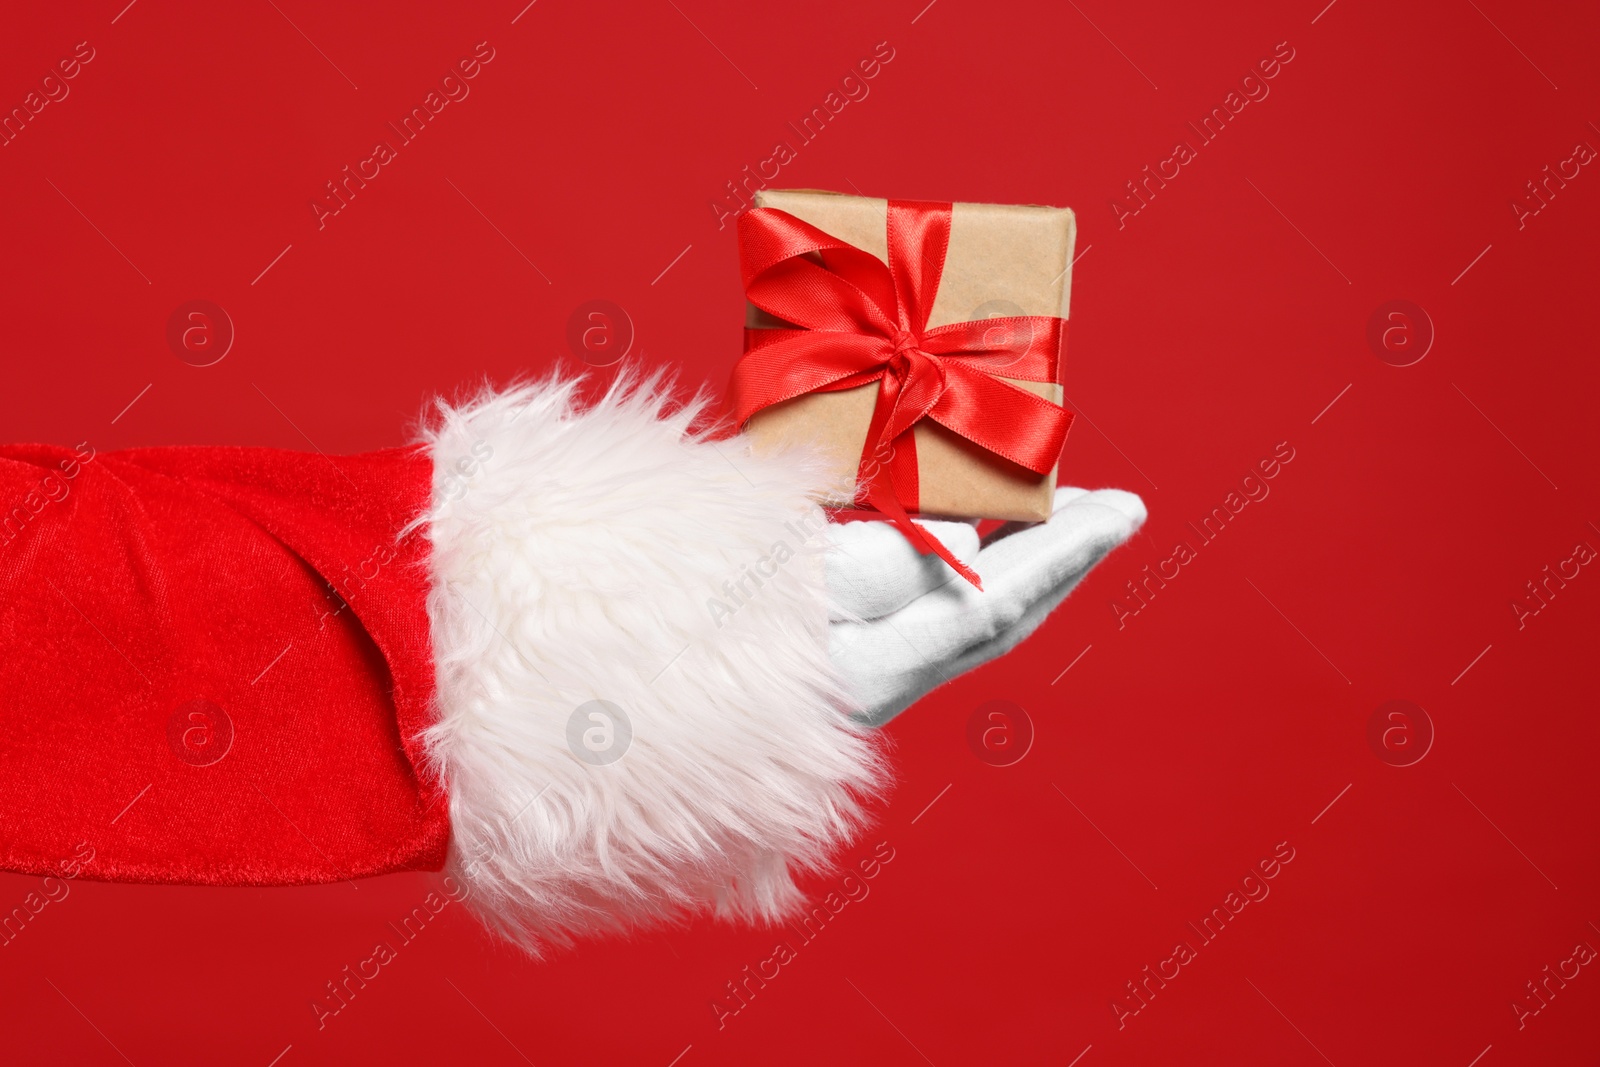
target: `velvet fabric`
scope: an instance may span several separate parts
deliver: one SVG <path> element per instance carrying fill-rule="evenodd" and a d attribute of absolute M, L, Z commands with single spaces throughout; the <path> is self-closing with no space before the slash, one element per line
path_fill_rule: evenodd
<path fill-rule="evenodd" d="M 73 448 L 33 445 L 0 448 L 0 867 L 24 873 L 60 875 L 87 842 L 94 856 L 80 876 L 114 880 L 234 885 L 301 884 L 443 865 L 450 834 L 443 787 L 424 772 L 417 733 L 432 720 L 434 672 L 426 606 L 429 549 L 425 531 L 409 527 L 429 507 L 433 466 L 426 450 L 411 448 L 337 457 L 259 448 L 176 447 L 98 454 L 87 444 Z"/>

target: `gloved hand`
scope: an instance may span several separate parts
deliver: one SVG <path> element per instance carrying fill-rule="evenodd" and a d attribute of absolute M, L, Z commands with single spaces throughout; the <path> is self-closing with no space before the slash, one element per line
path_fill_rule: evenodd
<path fill-rule="evenodd" d="M 1138 530 L 1147 512 L 1139 496 L 1113 488 L 1093 491 L 1064 487 L 1056 491 L 1053 515 L 1046 523 L 1008 523 L 980 542 L 975 526 L 964 522 L 930 521 L 921 523 L 982 577 L 984 591 L 975 589 L 935 555 L 920 556 L 900 532 L 883 522 L 854 522 L 829 526 L 826 562 L 830 607 L 829 647 L 831 659 L 852 686 L 866 720 L 880 726 L 939 685 L 1007 652 L 1031 634 L 1098 561 Z"/>

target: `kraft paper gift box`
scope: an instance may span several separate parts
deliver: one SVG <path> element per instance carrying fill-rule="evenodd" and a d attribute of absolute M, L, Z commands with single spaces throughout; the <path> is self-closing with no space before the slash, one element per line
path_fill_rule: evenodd
<path fill-rule="evenodd" d="M 927 327 L 1013 315 L 1068 317 L 1076 218 L 1068 208 L 955 202 L 951 215 L 948 250 Z M 993 454 L 927 418 L 914 426 L 920 513 L 955 517 L 1039 521 L 1051 516 L 1057 470 L 1041 475 Z M 800 441 L 818 443 L 838 465 L 838 491 L 824 503 L 836 507 L 852 506 L 857 473 L 880 387 L 876 382 L 850 389 L 806 394 L 757 411 L 745 425 L 758 447 Z M 759 190 L 754 195 L 755 206 L 779 209 L 882 260 L 887 260 L 887 200 L 810 190 Z M 1055 382 L 996 377 L 1060 406 L 1064 395 L 1058 369 Z M 746 326 L 755 329 L 789 326 L 749 303 Z"/>

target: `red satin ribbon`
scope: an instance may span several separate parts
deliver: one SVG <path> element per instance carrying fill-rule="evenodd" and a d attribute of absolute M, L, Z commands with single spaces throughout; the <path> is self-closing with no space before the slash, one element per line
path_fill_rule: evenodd
<path fill-rule="evenodd" d="M 923 554 L 934 552 L 980 590 L 980 578 L 945 546 L 908 519 L 919 499 L 914 425 L 927 417 L 983 448 L 1042 476 L 1055 465 L 1073 415 L 1043 398 L 992 377 L 1059 383 L 1066 321 L 1056 316 L 1017 316 L 956 323 L 929 330 L 926 325 L 942 275 L 949 241 L 952 204 L 889 200 L 887 218 L 888 264 L 778 209 L 757 207 L 741 216 L 738 225 L 742 279 L 750 303 L 799 328 L 746 329 L 745 354 L 734 368 L 730 393 L 739 426 L 761 409 L 808 393 L 846 390 L 879 381 L 879 394 L 858 470 L 857 496 L 887 516 Z"/>

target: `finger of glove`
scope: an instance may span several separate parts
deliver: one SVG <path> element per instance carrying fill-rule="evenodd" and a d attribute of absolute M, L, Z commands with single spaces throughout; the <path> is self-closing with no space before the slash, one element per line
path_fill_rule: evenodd
<path fill-rule="evenodd" d="M 1148 513 L 1138 495 L 1115 489 L 1088 491 L 1065 486 L 1057 490 L 1053 515 L 1047 522 L 1027 525 L 1011 524 L 996 531 L 984 543 L 975 566 L 985 586 L 984 600 L 1003 615 L 1013 607 L 1017 616 L 1033 599 L 1060 583 L 1068 574 L 1086 569 L 1133 534 L 1144 522 Z"/>
<path fill-rule="evenodd" d="M 858 718 L 868 725 L 881 727 L 938 686 L 1009 652 L 1034 632 L 1086 574 L 1086 570 L 1070 576 L 1056 588 L 1032 603 L 1016 623 L 995 637 L 972 646 L 953 660 L 944 662 L 924 659 L 915 667 L 893 679 L 893 685 L 883 674 L 874 674 L 859 694 Z M 860 648 L 852 656 L 842 657 L 835 651 L 836 660 L 883 663 L 885 653 L 880 648 L 872 661 L 866 661 L 867 648 Z M 909 645 L 902 636 L 896 635 L 887 643 Z"/>
<path fill-rule="evenodd" d="M 867 622 L 836 622 L 830 626 L 830 656 L 857 696 L 859 715 L 868 722 L 883 723 L 945 681 L 1012 648 L 1032 632 L 1097 561 L 1134 531 L 1146 516 L 1142 502 L 1129 493 L 1064 489 L 1057 494 L 1058 512 L 1048 522 L 1017 530 L 1006 539 L 1021 538 L 999 553 L 1000 541 L 980 551 L 977 567 L 985 582 L 986 593 L 960 582 L 935 590 L 890 616 Z"/>
<path fill-rule="evenodd" d="M 968 648 L 948 666 L 952 677 L 961 675 L 1008 653 L 1034 633 L 1088 573 L 1092 566 L 1070 575 L 1057 586 L 1031 603 L 1016 622 L 1002 630 L 993 638 Z"/>
<path fill-rule="evenodd" d="M 949 664 L 967 651 L 996 638 L 1019 624 L 1031 606 L 1065 584 L 1067 588 L 1134 532 L 1145 518 L 1145 509 L 1138 497 L 1115 489 L 1085 493 L 1062 490 L 1059 495 L 1062 504 L 1049 521 L 1023 528 L 981 549 L 974 566 L 985 584 L 982 593 L 964 582 L 953 582 L 931 591 L 882 621 L 888 632 L 855 639 L 858 644 L 874 645 L 885 664 L 911 670 L 924 663 Z"/>
<path fill-rule="evenodd" d="M 897 610 L 946 583 L 962 580 L 937 554 L 921 555 L 899 530 L 887 522 L 865 521 L 830 525 L 828 532 L 831 549 L 825 556 L 831 620 L 877 619 Z M 970 567 L 977 558 L 980 546 L 976 528 L 967 522 L 913 520 Z"/>

